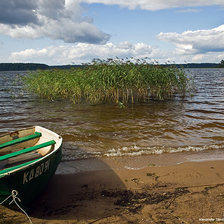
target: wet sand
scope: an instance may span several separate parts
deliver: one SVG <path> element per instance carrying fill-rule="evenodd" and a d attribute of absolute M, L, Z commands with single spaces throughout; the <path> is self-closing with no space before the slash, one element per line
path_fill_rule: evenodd
<path fill-rule="evenodd" d="M 210 223 L 224 223 L 224 162 L 218 152 L 208 152 L 204 153 L 193 153 L 172 155 L 168 154 L 162 156 L 134 157 L 99 159 L 92 159 L 80 161 L 72 161 L 62 163 L 57 173 L 50 182 L 48 186 L 45 190 L 33 204 L 30 214 L 33 223 L 38 224 L 55 224 L 92 223 L 96 224 L 103 223 L 171 223 Z M 1 206 L 0 209 L 0 223 L 28 223 L 27 219 L 21 212 L 13 211 Z M 216 156 L 209 156 L 209 153 Z M 215 160 L 218 156 L 220 160 Z M 214 160 L 207 161 L 209 158 Z"/>

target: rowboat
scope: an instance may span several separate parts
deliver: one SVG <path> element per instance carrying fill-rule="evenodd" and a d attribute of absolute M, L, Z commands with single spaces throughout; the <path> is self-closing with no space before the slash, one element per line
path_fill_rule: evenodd
<path fill-rule="evenodd" d="M 45 128 L 38 126 L 37 126 L 13 132 L 0 136 L 0 204 L 7 206 L 12 203 L 13 200 L 18 203 L 23 208 L 27 209 L 31 203 L 46 186 L 51 178 L 54 174 L 60 162 L 62 154 L 62 137 L 55 133 Z"/>

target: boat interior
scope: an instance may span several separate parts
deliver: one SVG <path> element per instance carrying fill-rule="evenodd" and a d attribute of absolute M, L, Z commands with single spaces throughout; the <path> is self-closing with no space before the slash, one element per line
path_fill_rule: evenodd
<path fill-rule="evenodd" d="M 36 160 L 45 156 L 54 150 L 56 142 L 55 137 L 50 134 L 50 133 L 46 131 L 48 129 L 42 129 L 39 127 L 31 127 L 33 128 L 26 129 L 19 131 L 12 132 L 2 136 L 0 136 L 0 171 L 11 167 L 15 167 L 21 164 L 25 164 L 28 162 L 32 162 Z"/>

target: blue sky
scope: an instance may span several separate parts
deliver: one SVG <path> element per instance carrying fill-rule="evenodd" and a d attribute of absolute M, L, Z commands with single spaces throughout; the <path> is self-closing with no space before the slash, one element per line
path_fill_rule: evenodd
<path fill-rule="evenodd" d="M 45 63 L 50 65 L 63 64 L 77 64 L 89 62 L 94 58 L 99 58 L 104 59 L 114 57 L 118 57 L 122 58 L 129 57 L 142 58 L 147 57 L 152 60 L 157 60 L 162 63 L 169 61 L 175 61 L 176 63 L 195 62 L 220 62 L 224 57 L 224 0 L 200 0 L 196 1 L 190 0 L 143 0 L 139 1 L 123 0 L 4 0 L 0 0 L 0 62 L 28 62 Z"/>

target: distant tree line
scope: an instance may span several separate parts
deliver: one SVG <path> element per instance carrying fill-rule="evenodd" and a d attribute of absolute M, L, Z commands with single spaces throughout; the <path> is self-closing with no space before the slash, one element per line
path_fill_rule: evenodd
<path fill-rule="evenodd" d="M 222 61 L 219 63 L 191 63 L 183 64 L 179 64 L 175 65 L 178 67 L 191 68 L 224 68 L 224 60 L 220 60 Z"/>
<path fill-rule="evenodd" d="M 0 71 L 23 71 L 30 70 L 45 69 L 49 69 L 49 66 L 45 64 L 31 63 L 0 63 Z"/>
<path fill-rule="evenodd" d="M 219 67 L 217 63 L 188 63 L 186 64 L 176 64 L 177 67 L 186 68 L 215 68 Z"/>
<path fill-rule="evenodd" d="M 73 67 L 81 67 L 84 65 L 62 65 L 50 66 L 45 64 L 35 63 L 0 63 L 0 71 L 18 71 L 37 70 L 56 69 L 69 69 Z M 195 63 L 179 64 L 175 64 L 175 66 L 183 68 L 224 68 L 224 60 L 220 60 L 222 61 L 219 63 Z M 167 64 L 163 66 L 169 66 L 171 65 Z"/>
<path fill-rule="evenodd" d="M 45 64 L 33 63 L 0 63 L 0 71 L 17 71 L 38 70 L 55 69 L 69 69 L 73 67 L 80 67 L 83 65 L 63 65 L 49 66 Z"/>

